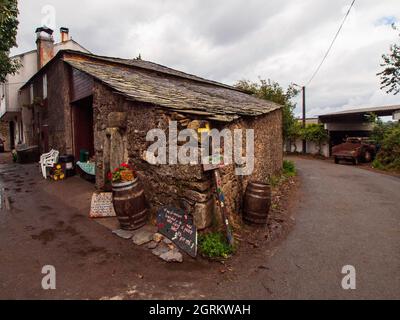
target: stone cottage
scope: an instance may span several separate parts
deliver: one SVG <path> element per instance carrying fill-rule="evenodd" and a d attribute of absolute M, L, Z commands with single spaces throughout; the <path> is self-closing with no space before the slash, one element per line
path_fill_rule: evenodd
<path fill-rule="evenodd" d="M 170 121 L 177 121 L 179 130 L 190 128 L 198 129 L 205 121 L 211 128 L 244 129 L 254 129 L 255 158 L 253 173 L 248 176 L 237 176 L 234 171 L 235 165 L 228 165 L 221 170 L 223 189 L 230 212 L 238 216 L 241 211 L 241 200 L 248 180 L 266 181 L 270 175 L 279 172 L 282 166 L 282 119 L 281 106 L 252 96 L 231 86 L 208 80 L 147 61 L 112 58 L 68 50 L 60 52 L 22 87 L 20 94 L 25 130 L 30 132 L 27 143 L 39 145 L 42 153 L 54 148 L 63 153 L 74 154 L 77 159 L 82 148 L 88 149 L 96 164 L 96 187 L 102 189 L 107 187 L 106 174 L 121 161 L 129 161 L 134 167 L 145 189 L 145 195 L 153 212 L 162 205 L 173 205 L 184 209 L 193 214 L 197 226 L 201 229 L 210 225 L 216 205 L 212 190 L 212 180 L 210 172 L 203 172 L 201 164 L 192 165 L 172 164 L 151 164 L 144 155 L 152 142 L 146 141 L 147 132 L 155 128 L 162 129 L 168 132 Z M 47 88 L 43 86 L 43 78 L 47 78 Z"/>

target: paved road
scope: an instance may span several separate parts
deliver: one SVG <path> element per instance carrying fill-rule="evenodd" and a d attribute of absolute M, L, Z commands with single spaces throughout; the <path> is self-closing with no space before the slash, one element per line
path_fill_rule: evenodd
<path fill-rule="evenodd" d="M 296 225 L 286 240 L 268 257 L 264 257 L 263 264 L 266 268 L 251 272 L 236 281 L 223 286 L 219 292 L 219 297 L 240 298 L 273 299 L 289 298 L 294 299 L 353 299 L 400 298 L 400 179 L 357 168 L 350 165 L 335 165 L 331 162 L 311 160 L 295 159 L 302 182 L 298 205 L 295 209 Z M 356 290 L 343 290 L 341 286 L 342 275 L 341 270 L 344 265 L 353 265 L 356 270 Z"/>
<path fill-rule="evenodd" d="M 85 298 L 118 297 L 130 299 L 157 298 L 177 299 L 182 298 L 202 299 L 207 298 L 245 298 L 268 299 L 295 298 L 400 298 L 400 179 L 344 165 L 335 165 L 330 162 L 296 159 L 301 181 L 299 200 L 293 209 L 296 224 L 285 240 L 272 249 L 251 249 L 229 261 L 235 271 L 220 273 L 221 265 L 200 259 L 194 260 L 187 258 L 183 264 L 167 264 L 152 255 L 148 250 L 134 246 L 129 241 L 116 238 L 109 230 L 87 218 L 89 200 L 94 187 L 76 177 L 61 183 L 51 183 L 40 178 L 38 167 L 10 164 L 0 156 L 0 185 L 11 198 L 12 211 L 0 210 L 0 299 L 9 298 Z M 48 264 L 53 265 L 57 268 L 57 290 L 44 291 L 41 287 L 41 267 Z M 356 269 L 356 291 L 346 291 L 341 288 L 341 270 L 344 265 L 353 265 Z"/>

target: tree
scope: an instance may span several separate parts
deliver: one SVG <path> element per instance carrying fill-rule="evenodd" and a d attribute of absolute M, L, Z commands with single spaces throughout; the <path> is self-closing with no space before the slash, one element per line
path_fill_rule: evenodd
<path fill-rule="evenodd" d="M 303 130 L 301 122 L 295 121 L 289 128 L 287 134 L 287 140 L 289 141 L 290 145 L 290 146 L 294 146 L 294 151 L 296 154 L 297 150 L 297 140 L 302 138 L 302 136 Z M 291 147 L 290 150 L 291 152 Z"/>
<path fill-rule="evenodd" d="M 19 22 L 17 18 L 18 14 L 17 0 L 0 0 L 0 83 L 5 82 L 7 74 L 15 74 L 20 66 L 19 62 L 14 59 L 11 59 L 9 56 L 10 49 L 17 46 L 16 41 L 17 30 Z"/>
<path fill-rule="evenodd" d="M 383 71 L 377 74 L 381 77 L 381 89 L 386 88 L 386 93 L 392 93 L 395 95 L 400 92 L 400 44 L 392 44 L 390 48 L 390 53 L 382 55 L 383 60 L 382 67 L 386 67 Z M 397 30 L 393 23 L 393 29 Z"/>
<path fill-rule="evenodd" d="M 236 87 L 250 93 L 255 96 L 259 98 L 277 103 L 283 106 L 282 112 L 283 120 L 283 135 L 284 139 L 290 138 L 291 129 L 297 122 L 293 112 L 295 105 L 291 100 L 299 91 L 292 85 L 289 86 L 286 91 L 276 82 L 269 80 L 260 79 L 260 83 L 252 82 L 248 80 L 241 80 L 236 83 L 235 86 Z"/>
<path fill-rule="evenodd" d="M 373 126 L 372 132 L 371 133 L 370 138 L 379 148 L 382 144 L 386 134 L 394 127 L 396 126 L 396 123 L 391 121 L 383 122 L 377 115 L 373 113 L 369 113 L 368 115 L 369 121 Z"/>
<path fill-rule="evenodd" d="M 373 166 L 380 169 L 389 170 L 400 172 L 400 124 L 396 123 L 386 129 L 381 142 L 381 147 L 373 163 Z"/>

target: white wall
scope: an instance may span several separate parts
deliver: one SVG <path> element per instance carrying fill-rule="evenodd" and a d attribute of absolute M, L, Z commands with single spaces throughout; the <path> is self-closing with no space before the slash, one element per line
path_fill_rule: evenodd
<path fill-rule="evenodd" d="M 54 55 L 55 55 L 61 50 L 72 50 L 79 51 L 87 53 L 91 53 L 89 51 L 84 48 L 76 42 L 72 40 L 70 40 L 68 41 L 55 44 L 54 49 Z"/>
<path fill-rule="evenodd" d="M 15 75 L 7 75 L 7 81 L 4 85 L 5 95 L 5 99 L 0 100 L 0 118 L 7 112 L 13 112 L 10 117 L 4 117 L 9 121 L 15 121 L 15 131 L 16 135 L 15 140 L 16 145 L 22 138 L 22 142 L 24 142 L 24 135 L 21 129 L 22 124 L 21 115 L 21 111 L 22 107 L 19 103 L 19 90 L 30 78 L 36 74 L 38 70 L 37 59 L 37 50 L 33 50 L 13 57 L 19 60 L 22 66 Z M 54 45 L 54 55 L 56 55 L 60 50 L 67 49 L 85 52 L 89 52 L 73 40 L 70 40 L 62 43 L 58 43 Z"/>
<path fill-rule="evenodd" d="M 6 111 L 6 85 L 4 84 L 0 84 L 0 118 Z"/>
<path fill-rule="evenodd" d="M 18 72 L 14 75 L 8 75 L 7 78 L 8 82 L 6 83 L 7 93 L 7 107 L 6 111 L 11 112 L 16 112 L 20 111 L 20 107 L 18 103 L 18 92 L 22 85 L 34 75 L 37 71 L 37 55 L 36 51 L 32 51 L 28 53 L 17 57 L 22 65 Z"/>
<path fill-rule="evenodd" d="M 393 120 L 396 121 L 400 121 L 400 111 L 397 111 L 393 113 Z"/>
<path fill-rule="evenodd" d="M 365 123 L 325 123 L 324 127 L 325 127 L 326 130 L 331 131 L 372 131 L 373 127 L 373 123 L 363 122 Z"/>
<path fill-rule="evenodd" d="M 311 142 L 307 142 L 306 145 L 306 150 L 307 154 L 318 154 L 318 145 L 315 143 Z M 322 144 L 321 151 L 322 155 L 326 157 L 329 157 L 329 144 L 330 143 L 326 142 Z M 300 153 L 303 151 L 302 145 L 302 141 L 301 139 L 297 139 L 295 145 L 296 143 L 296 151 Z M 295 148 L 293 144 L 292 143 L 290 151 L 289 148 L 288 143 L 285 143 L 284 150 L 286 152 L 295 152 Z"/>

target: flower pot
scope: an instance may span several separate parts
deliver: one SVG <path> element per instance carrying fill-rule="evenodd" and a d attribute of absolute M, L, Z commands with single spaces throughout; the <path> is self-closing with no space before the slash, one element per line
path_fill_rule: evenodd
<path fill-rule="evenodd" d="M 122 230 L 135 230 L 145 225 L 148 218 L 148 211 L 146 205 L 146 201 L 143 189 L 139 182 L 137 177 L 133 180 L 128 182 L 112 183 L 113 201 L 114 208 Z"/>

